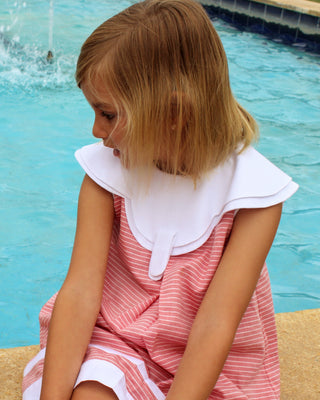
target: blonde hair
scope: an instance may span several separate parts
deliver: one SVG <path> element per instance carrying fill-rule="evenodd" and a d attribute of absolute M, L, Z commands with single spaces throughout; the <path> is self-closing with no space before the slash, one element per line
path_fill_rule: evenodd
<path fill-rule="evenodd" d="M 147 167 L 157 163 L 167 172 L 191 176 L 195 181 L 204 173 L 224 162 L 233 151 L 247 147 L 257 135 L 257 126 L 252 116 L 239 105 L 232 94 L 230 86 L 227 59 L 220 39 L 202 6 L 193 0 L 146 0 L 135 4 L 106 21 L 95 30 L 83 44 L 77 65 L 76 80 L 79 88 L 84 81 L 98 95 L 95 85 L 102 82 L 118 103 L 118 107 L 124 109 L 127 117 L 126 133 L 127 155 L 129 165 Z"/>

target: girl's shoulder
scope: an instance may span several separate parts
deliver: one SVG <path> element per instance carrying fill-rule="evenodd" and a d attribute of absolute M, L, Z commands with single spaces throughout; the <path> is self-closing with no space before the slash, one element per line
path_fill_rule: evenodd
<path fill-rule="evenodd" d="M 119 159 L 113 156 L 113 151 L 102 144 L 95 144 L 84 147 L 76 152 L 76 158 L 85 171 L 94 181 L 107 190 L 124 198 L 126 214 L 130 228 L 137 241 L 145 248 L 152 251 L 149 274 L 152 279 L 160 279 L 170 256 L 182 254 L 192 251 L 201 246 L 209 237 L 212 231 L 226 212 L 243 208 L 262 208 L 284 202 L 297 190 L 298 186 L 292 179 L 253 148 L 249 147 L 241 153 L 233 153 L 224 164 L 209 173 L 199 181 L 195 187 L 192 179 L 180 176 L 173 176 L 162 172 L 155 168 L 148 189 L 144 192 L 131 183 L 136 179 L 123 167 Z"/>

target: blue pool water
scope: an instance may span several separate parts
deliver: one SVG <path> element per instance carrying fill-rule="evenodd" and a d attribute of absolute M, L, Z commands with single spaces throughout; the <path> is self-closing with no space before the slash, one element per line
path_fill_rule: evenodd
<path fill-rule="evenodd" d="M 2 0 L 0 6 L 0 221 L 0 348 L 38 343 L 38 314 L 41 306 L 60 286 L 67 271 L 73 240 L 78 192 L 83 173 L 73 158 L 74 150 L 94 140 L 90 135 L 93 115 L 73 79 L 76 60 L 81 44 L 90 32 L 101 22 L 135 1 L 92 0 L 48 1 L 32 0 L 20 1 Z M 279 231 L 268 259 L 276 312 L 283 312 L 320 307 L 319 278 L 320 257 L 319 242 L 320 235 L 319 174 L 320 58 L 273 42 L 251 33 L 240 32 L 220 21 L 213 21 L 223 41 L 229 59 L 232 87 L 238 99 L 257 119 L 261 128 L 261 138 L 258 149 L 299 183 L 300 189 L 295 196 L 286 203 Z M 55 55 L 53 64 L 46 64 L 45 58 L 50 45 Z"/>

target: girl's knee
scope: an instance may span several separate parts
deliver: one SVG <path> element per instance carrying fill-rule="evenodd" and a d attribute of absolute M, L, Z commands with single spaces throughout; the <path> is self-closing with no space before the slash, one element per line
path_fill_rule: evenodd
<path fill-rule="evenodd" d="M 113 390 L 107 387 L 96 381 L 86 381 L 79 384 L 74 390 L 72 395 L 71 400 L 118 400 L 118 398 L 113 391 Z"/>

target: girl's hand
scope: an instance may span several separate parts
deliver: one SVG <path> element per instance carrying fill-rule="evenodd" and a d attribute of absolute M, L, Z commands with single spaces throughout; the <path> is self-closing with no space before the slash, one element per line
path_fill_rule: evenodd
<path fill-rule="evenodd" d="M 261 271 L 277 230 L 281 215 L 282 203 L 265 209 L 244 209 L 239 211 L 235 218 L 230 238 L 218 268 L 209 287 L 197 314 L 191 330 L 186 349 L 166 399 L 171 400 L 206 400 L 213 390 L 221 372 L 234 338 L 237 328 L 255 290 Z"/>

